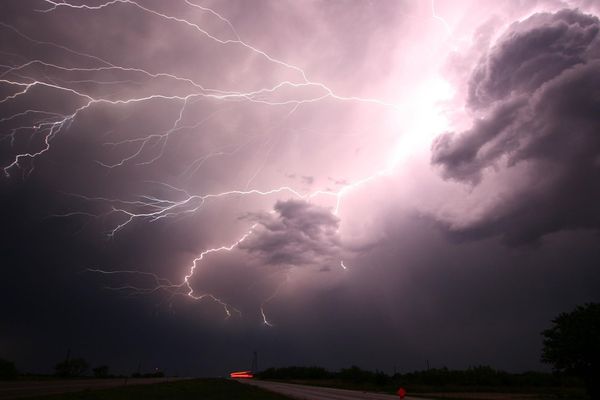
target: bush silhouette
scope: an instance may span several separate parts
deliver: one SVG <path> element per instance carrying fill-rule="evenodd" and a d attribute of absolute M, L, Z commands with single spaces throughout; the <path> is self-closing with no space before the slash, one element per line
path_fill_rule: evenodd
<path fill-rule="evenodd" d="M 94 377 L 99 378 L 105 378 L 109 377 L 109 367 L 105 365 L 104 365 L 93 368 L 92 370 Z"/>
<path fill-rule="evenodd" d="M 62 377 L 78 377 L 83 375 L 87 372 L 88 368 L 88 363 L 82 358 L 74 358 L 72 359 L 68 359 L 57 364 L 56 363 L 55 369 L 56 375 Z"/>
<path fill-rule="evenodd" d="M 14 363 L 10 361 L 2 359 L 0 359 L 0 380 L 7 380 L 14 379 L 17 377 L 18 373 Z"/>

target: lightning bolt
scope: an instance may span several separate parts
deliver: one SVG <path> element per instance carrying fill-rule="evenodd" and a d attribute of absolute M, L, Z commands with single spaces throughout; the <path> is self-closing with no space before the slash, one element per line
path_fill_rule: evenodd
<path fill-rule="evenodd" d="M 76 104 L 66 113 L 33 108 L 21 110 L 0 120 L 0 124 L 26 122 L 10 130 L 11 147 L 18 132 L 25 131 L 42 138 L 42 146 L 36 150 L 17 152 L 2 169 L 6 177 L 11 177 L 11 171 L 20 168 L 29 175 L 33 172 L 36 159 L 51 151 L 54 138 L 68 129 L 73 122 L 84 113 L 100 105 L 118 107 L 154 102 L 179 104 L 171 126 L 163 131 L 149 132 L 137 138 L 103 143 L 113 148 L 134 148 L 128 154 L 113 162 L 96 161 L 101 166 L 111 171 L 133 163 L 139 166 L 146 166 L 154 163 L 163 156 L 171 137 L 185 130 L 198 128 L 211 118 L 212 114 L 193 124 L 184 124 L 186 112 L 192 103 L 204 99 L 219 102 L 246 102 L 272 107 L 289 107 L 288 116 L 304 105 L 329 99 L 342 102 L 357 102 L 398 110 L 400 105 L 383 100 L 338 94 L 324 83 L 311 80 L 302 68 L 284 61 L 250 44 L 241 38 L 231 21 L 212 9 L 184 0 L 186 6 L 209 14 L 226 25 L 232 38 L 221 38 L 212 34 L 198 24 L 184 18 L 162 12 L 132 0 L 113 0 L 95 4 L 76 4 L 65 1 L 42 0 L 48 7 L 37 11 L 46 15 L 64 7 L 86 13 L 112 7 L 130 7 L 169 23 L 179 24 L 220 45 L 241 48 L 296 75 L 297 80 L 283 80 L 270 86 L 247 91 L 225 90 L 207 87 L 189 77 L 124 65 L 53 42 L 40 40 L 25 34 L 11 25 L 0 22 L 0 26 L 22 39 L 38 46 L 50 47 L 86 61 L 86 66 L 60 64 L 39 58 L 0 66 L 0 83 L 14 90 L 0 100 L 0 105 L 14 102 L 42 89 L 67 96 Z M 110 238 L 132 223 L 138 221 L 154 222 L 166 218 L 179 217 L 196 212 L 209 201 L 232 197 L 287 195 L 307 201 L 323 196 L 332 197 L 335 202 L 333 213 L 338 216 L 344 198 L 355 190 L 393 171 L 399 160 L 393 159 L 386 168 L 347 184 L 336 190 L 322 189 L 305 192 L 286 186 L 265 189 L 249 188 L 260 169 L 250 178 L 245 188 L 205 194 L 193 194 L 186 190 L 163 182 L 153 182 L 169 192 L 173 196 L 142 195 L 129 199 L 90 196 L 74 193 L 67 194 L 89 203 L 95 203 L 105 207 L 104 213 L 77 211 L 53 215 L 57 217 L 83 216 L 93 218 L 115 216 L 120 220 L 106 233 Z M 255 232 L 256 223 L 227 245 L 206 249 L 193 259 L 187 273 L 180 282 L 175 282 L 152 273 L 133 270 L 105 270 L 98 268 L 86 269 L 90 273 L 116 276 L 150 278 L 150 286 L 126 285 L 106 288 L 110 290 L 139 294 L 165 292 L 173 296 L 183 296 L 196 301 L 209 299 L 222 306 L 227 318 L 240 311 L 226 301 L 210 293 L 196 293 L 190 281 L 198 267 L 212 254 L 233 251 Z M 181 93 L 173 94 L 166 91 L 130 97 L 101 91 L 108 86 L 139 82 L 164 82 L 180 85 Z M 191 176 L 210 158 L 234 155 L 246 145 L 242 144 L 221 148 L 199 157 L 185 168 L 183 174 Z M 265 326 L 273 326 L 266 316 L 265 306 L 277 296 L 286 281 L 261 303 L 260 312 Z M 51 79 L 46 74 L 51 72 L 57 74 L 92 75 L 85 79 Z M 122 74 L 129 79 L 100 79 L 103 74 L 111 75 L 116 73 Z M 433 17 L 441 21 L 449 31 L 449 25 L 435 13 L 434 0 L 431 3 Z M 77 89 L 80 83 L 93 84 L 95 90 Z M 297 91 L 298 96 L 285 95 L 288 90 Z M 341 259 L 340 266 L 344 270 L 348 268 Z M 28 167 L 23 166 L 29 160 Z"/>
<path fill-rule="evenodd" d="M 288 278 L 286 274 L 286 279 L 279 284 L 276 288 L 274 292 L 261 303 L 260 308 L 260 313 L 262 318 L 263 324 L 269 327 L 273 327 L 274 326 L 267 318 L 265 311 L 265 306 L 277 296 L 284 285 L 288 282 Z"/>
<path fill-rule="evenodd" d="M 447 21 L 443 18 L 440 16 L 436 14 L 435 0 L 431 0 L 431 7 L 432 17 L 437 20 L 441 22 L 441 23 L 444 27 L 447 33 L 450 34 L 451 32 L 451 28 Z"/>

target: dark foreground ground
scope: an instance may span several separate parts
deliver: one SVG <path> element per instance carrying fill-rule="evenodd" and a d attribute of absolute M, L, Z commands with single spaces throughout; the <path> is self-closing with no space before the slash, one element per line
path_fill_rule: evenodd
<path fill-rule="evenodd" d="M 295 399 L 309 400 L 398 400 L 398 396 L 389 394 L 367 392 L 334 388 L 301 385 L 286 383 L 255 380 L 248 380 L 243 383 L 264 388 L 268 390 L 283 394 Z M 427 400 L 407 396 L 404 400 Z"/>
<path fill-rule="evenodd" d="M 288 397 L 266 391 L 255 386 L 245 385 L 235 381 L 223 379 L 189 379 L 158 383 L 154 382 L 146 382 L 151 384 L 140 384 L 134 385 L 128 384 L 140 380 L 130 380 L 126 386 L 115 387 L 108 389 L 102 387 L 103 382 L 111 380 L 84 380 L 97 382 L 101 386 L 87 384 L 88 389 L 83 388 L 75 389 L 81 391 L 58 394 L 42 394 L 38 391 L 34 393 L 28 392 L 14 393 L 10 394 L 5 389 L 7 383 L 0 383 L 0 399 L 6 399 L 25 398 L 29 400 L 136 400 L 226 400 L 289 400 Z M 54 381 L 70 387 L 69 391 L 73 389 L 72 385 L 78 381 Z M 57 393 L 58 387 L 54 387 L 50 393 Z M 37 384 L 46 384 L 49 382 L 33 382 Z M 34 383 L 18 382 L 19 385 Z M 124 385 L 124 380 L 120 380 L 120 385 Z"/>
<path fill-rule="evenodd" d="M 11 381 L 0 381 L 0 400 L 62 393 L 98 389 L 106 389 L 115 387 L 153 384 L 180 380 L 186 378 L 150 378 L 130 379 L 126 378 L 94 379 L 85 378 L 77 379 L 57 379 L 44 377 L 37 379 L 23 379 Z"/>
<path fill-rule="evenodd" d="M 341 383 L 330 382 L 328 386 L 325 382 L 313 386 L 307 381 L 303 385 L 255 380 L 249 381 L 237 381 L 226 379 L 193 379 L 153 378 L 151 379 L 129 379 L 125 387 L 125 379 L 99 379 L 26 381 L 0 382 L 0 400 L 23 398 L 31 400 L 131 400 L 139 399 L 150 400 L 223 400 L 227 399 L 244 400 L 283 400 L 291 398 L 317 400 L 353 400 L 357 399 L 384 400 L 398 398 L 390 394 L 396 391 L 391 389 L 372 393 L 379 390 L 354 387 L 350 390 L 340 390 Z M 460 391 L 437 387 L 423 387 L 418 390 L 409 387 L 407 398 L 435 399 L 490 400 L 527 400 L 586 399 L 585 394 L 569 392 L 523 393 L 494 391 Z M 338 389 L 330 388 L 338 385 Z"/>
<path fill-rule="evenodd" d="M 409 396 L 416 397 L 434 399 L 473 400 L 589 400 L 583 387 L 527 387 L 479 386 L 437 385 L 403 385 Z M 333 379 L 328 380 L 316 379 L 297 379 L 295 380 L 274 380 L 273 383 L 286 383 L 333 388 L 346 389 L 365 392 L 378 392 L 384 394 L 394 394 L 399 387 L 396 385 L 390 384 L 382 386 L 374 385 L 369 383 L 355 384 L 346 381 Z"/>

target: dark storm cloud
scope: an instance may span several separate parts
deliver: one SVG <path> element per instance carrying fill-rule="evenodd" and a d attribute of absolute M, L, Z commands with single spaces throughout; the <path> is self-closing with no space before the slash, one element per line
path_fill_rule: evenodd
<path fill-rule="evenodd" d="M 478 185 L 489 168 L 527 167 L 521 179 L 527 180 L 526 188 L 498 205 L 483 218 L 464 229 L 464 234 L 474 237 L 497 234 L 503 235 L 508 242 L 521 243 L 535 240 L 548 233 L 566 229 L 586 228 L 598 229 L 600 225 L 600 147 L 600 22 L 597 17 L 584 14 L 576 10 L 563 10 L 554 14 L 537 14 L 512 26 L 478 63 L 471 76 L 469 87 L 468 104 L 476 118 L 471 129 L 460 133 L 447 133 L 436 139 L 432 149 L 432 162 L 442 168 L 443 177 Z"/>
<path fill-rule="evenodd" d="M 297 266 L 315 266 L 321 268 L 326 267 L 334 261 L 340 252 L 340 246 L 338 232 L 339 219 L 329 209 L 298 200 L 290 200 L 286 201 L 278 201 L 274 208 L 274 213 L 267 213 L 251 216 L 258 224 L 251 236 L 240 244 L 240 248 L 259 258 L 262 262 L 272 265 Z"/>
<path fill-rule="evenodd" d="M 578 11 L 565 9 L 554 14 L 544 13 L 535 15 L 521 22 L 513 24 L 487 56 L 480 60 L 472 75 L 469 90 L 469 104 L 474 108 L 484 108 L 490 106 L 493 102 L 505 99 L 512 94 L 519 93 L 529 94 L 539 88 L 543 84 L 554 79 L 564 71 L 576 65 L 583 64 L 598 57 L 598 39 L 599 23 L 597 17 L 584 14 Z"/>

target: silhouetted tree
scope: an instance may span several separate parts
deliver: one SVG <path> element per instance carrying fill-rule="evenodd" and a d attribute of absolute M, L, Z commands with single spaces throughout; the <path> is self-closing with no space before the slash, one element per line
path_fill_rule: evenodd
<path fill-rule="evenodd" d="M 88 363 L 82 358 L 75 358 L 71 359 L 68 359 L 59 363 L 55 367 L 56 375 L 63 377 L 78 377 L 83 375 L 87 371 L 88 367 Z"/>
<path fill-rule="evenodd" d="M 600 303 L 589 303 L 578 307 L 570 313 L 562 313 L 552 321 L 554 325 L 541 333 L 544 337 L 542 357 L 543 362 L 552 364 L 556 371 L 578 375 L 584 379 L 591 400 L 600 400 Z"/>
<path fill-rule="evenodd" d="M 0 380 L 5 380 L 14 379 L 17 377 L 18 373 L 14 363 L 10 361 L 2 359 L 0 359 Z"/>
<path fill-rule="evenodd" d="M 109 367 L 105 365 L 104 365 L 93 368 L 92 370 L 94 377 L 99 378 L 107 378 L 109 375 Z"/>

